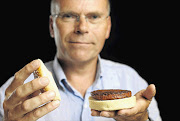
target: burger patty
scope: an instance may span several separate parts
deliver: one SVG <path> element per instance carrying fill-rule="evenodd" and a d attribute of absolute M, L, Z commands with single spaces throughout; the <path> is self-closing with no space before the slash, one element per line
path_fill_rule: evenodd
<path fill-rule="evenodd" d="M 98 90 L 91 92 L 91 96 L 95 99 L 100 100 L 109 100 L 120 99 L 124 98 L 131 97 L 131 91 L 127 90 L 113 89 L 109 89 L 111 90 Z"/>

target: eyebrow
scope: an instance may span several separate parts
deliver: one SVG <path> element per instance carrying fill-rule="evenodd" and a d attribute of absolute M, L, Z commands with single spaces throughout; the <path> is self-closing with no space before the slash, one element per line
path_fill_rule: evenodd
<path fill-rule="evenodd" d="M 85 14 L 86 15 L 90 15 L 95 14 L 96 15 L 103 16 L 104 13 L 102 12 L 96 11 L 92 11 Z M 79 15 L 79 13 L 74 11 L 63 11 L 59 13 L 62 14 L 70 14 Z"/>
<path fill-rule="evenodd" d="M 100 12 L 90 12 L 85 15 L 94 15 L 103 16 L 104 14 Z"/>
<path fill-rule="evenodd" d="M 78 15 L 78 13 L 72 11 L 68 11 L 66 12 L 61 12 L 58 14 L 73 14 Z"/>

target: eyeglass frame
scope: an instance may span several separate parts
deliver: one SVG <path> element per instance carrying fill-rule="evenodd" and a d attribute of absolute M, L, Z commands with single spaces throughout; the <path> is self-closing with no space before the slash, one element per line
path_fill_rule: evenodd
<path fill-rule="evenodd" d="M 69 14 L 74 16 L 76 18 L 75 21 L 76 22 L 80 22 L 80 18 L 81 16 L 77 14 L 71 13 L 67 13 L 67 16 Z M 105 19 L 109 17 L 109 15 L 107 15 L 107 16 L 102 18 L 102 19 L 96 23 L 97 22 L 94 23 L 89 21 L 87 16 L 85 16 L 86 22 L 90 22 L 92 24 L 96 24 L 102 22 L 100 21 Z M 54 14 L 50 16 L 55 17 L 57 18 L 58 17 L 62 19 L 65 14 L 66 13 L 61 13 L 57 14 Z M 64 22 L 71 22 L 69 21 L 65 21 L 61 20 Z"/>

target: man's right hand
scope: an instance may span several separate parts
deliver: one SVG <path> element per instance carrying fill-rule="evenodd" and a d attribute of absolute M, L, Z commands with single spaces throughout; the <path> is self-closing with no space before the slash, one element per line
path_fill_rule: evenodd
<path fill-rule="evenodd" d="M 49 80 L 48 79 L 43 77 L 35 79 L 25 84 L 24 83 L 25 80 L 36 70 L 37 70 L 41 63 L 37 60 L 35 60 L 28 64 L 15 74 L 14 79 L 5 92 L 5 97 L 6 97 L 3 104 L 4 112 L 4 121 L 10 121 L 14 120 L 19 121 L 34 121 L 55 109 L 59 106 L 59 101 L 51 101 L 55 96 L 55 92 L 51 91 L 45 92 L 41 94 L 40 90 L 49 84 Z"/>

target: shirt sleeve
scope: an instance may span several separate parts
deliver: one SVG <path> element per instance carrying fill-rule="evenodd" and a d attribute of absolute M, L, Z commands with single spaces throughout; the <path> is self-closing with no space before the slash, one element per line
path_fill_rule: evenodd
<path fill-rule="evenodd" d="M 149 116 L 150 119 L 154 121 L 162 121 L 160 114 L 159 107 L 158 109 L 158 104 L 155 98 L 154 96 L 148 108 Z M 137 90 L 141 91 L 139 90 L 146 89 L 148 85 L 147 81 L 145 81 L 137 72 L 133 73 L 136 75 L 136 79 L 135 77 L 137 83 L 138 83 L 139 86 L 137 87 L 141 87 Z"/>
<path fill-rule="evenodd" d="M 3 121 L 3 117 L 4 113 L 3 108 L 3 104 L 1 92 L 0 93 L 0 121 Z M 1 90 L 0 89 L 0 91 L 1 91 Z"/>
<path fill-rule="evenodd" d="M 5 91 L 8 86 L 9 86 L 13 79 L 13 77 L 12 77 L 6 81 L 0 88 L 0 121 L 3 121 L 4 112 L 3 108 L 3 104 L 5 97 Z"/>
<path fill-rule="evenodd" d="M 157 101 L 156 102 L 155 98 L 153 98 L 148 108 L 149 114 L 149 118 L 154 121 L 162 121 L 160 114 L 160 110 L 159 112 Z"/>

